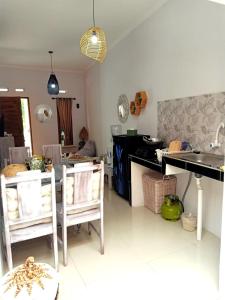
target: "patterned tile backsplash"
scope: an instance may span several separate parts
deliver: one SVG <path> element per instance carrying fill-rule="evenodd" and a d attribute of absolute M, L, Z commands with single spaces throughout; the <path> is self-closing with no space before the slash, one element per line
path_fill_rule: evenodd
<path fill-rule="evenodd" d="M 171 140 L 178 139 L 184 141 L 188 141 L 193 147 L 193 148 L 198 150 L 220 154 L 224 154 L 225 150 L 225 130 L 221 129 L 219 133 L 219 142 L 221 143 L 221 147 L 215 150 L 211 150 L 209 144 L 215 141 L 217 127 L 221 121 L 225 122 L 225 92 L 221 93 L 213 94 L 208 94 L 200 96 L 191 97 L 169 100 L 158 102 L 158 137 L 162 138 L 166 143 L 168 145 Z"/>

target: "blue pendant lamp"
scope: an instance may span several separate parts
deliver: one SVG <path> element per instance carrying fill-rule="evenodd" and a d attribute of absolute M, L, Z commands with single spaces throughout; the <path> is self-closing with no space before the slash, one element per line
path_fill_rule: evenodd
<path fill-rule="evenodd" d="M 58 95 L 59 93 L 59 86 L 58 81 L 53 71 L 52 61 L 52 57 L 53 51 L 48 51 L 49 55 L 50 53 L 51 61 L 51 74 L 49 78 L 47 86 L 48 94 L 53 95 Z"/>

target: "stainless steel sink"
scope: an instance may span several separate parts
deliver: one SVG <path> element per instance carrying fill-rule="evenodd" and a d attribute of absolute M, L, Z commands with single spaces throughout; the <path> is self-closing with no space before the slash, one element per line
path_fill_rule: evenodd
<path fill-rule="evenodd" d="M 206 165 L 215 168 L 219 168 L 225 164 L 223 155 L 219 155 L 210 153 L 199 152 L 201 153 L 185 153 L 179 154 L 179 157 L 180 159 L 189 161 L 202 165 Z"/>

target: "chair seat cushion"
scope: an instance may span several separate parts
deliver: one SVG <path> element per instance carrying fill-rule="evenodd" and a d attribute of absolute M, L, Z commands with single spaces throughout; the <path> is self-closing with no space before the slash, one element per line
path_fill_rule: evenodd
<path fill-rule="evenodd" d="M 10 232 L 11 243 L 13 243 L 30 239 L 50 234 L 54 231 L 53 230 L 52 223 L 47 223 L 45 224 L 38 224 L 24 228 L 22 228 L 11 231 Z"/>
<path fill-rule="evenodd" d="M 30 229 L 33 230 L 32 227 L 35 225 L 39 225 L 40 223 L 40 225 L 44 224 L 51 223 L 52 219 L 51 217 L 47 217 L 47 218 L 40 219 L 27 222 L 26 223 L 24 219 L 24 223 L 18 223 L 15 221 L 10 221 L 10 230 L 12 231 L 20 229 L 24 229 L 23 228 L 26 230 L 27 228 L 28 232 Z"/>
<path fill-rule="evenodd" d="M 91 210 L 90 210 L 74 214 L 70 215 L 67 216 L 67 222 L 68 226 L 84 223 L 93 221 L 94 220 L 100 220 L 101 216 L 100 215 L 100 210 L 98 209 L 93 209 Z"/>
<path fill-rule="evenodd" d="M 85 215 L 85 214 L 89 214 L 93 212 L 91 211 L 95 209 L 100 210 L 100 204 L 98 204 L 92 203 L 94 204 L 87 206 L 89 207 L 82 207 L 74 209 L 69 210 L 69 206 L 67 206 L 67 215 L 77 214 L 81 214 L 81 213 Z M 56 204 L 57 208 L 57 214 L 62 215 L 63 212 L 62 207 L 62 203 L 58 203 Z"/>

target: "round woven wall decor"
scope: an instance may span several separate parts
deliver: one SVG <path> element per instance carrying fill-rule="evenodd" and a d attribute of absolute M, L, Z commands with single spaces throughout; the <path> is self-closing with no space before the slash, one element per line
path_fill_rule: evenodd
<path fill-rule="evenodd" d="M 91 58 L 100 62 L 101 64 L 104 60 L 106 55 L 107 49 L 106 39 L 104 31 L 101 28 L 97 27 L 92 27 L 82 35 L 80 42 L 80 47 L 82 54 L 83 54 Z M 95 32 L 97 38 L 97 42 L 93 43 L 91 39 L 93 35 L 93 32 Z"/>

